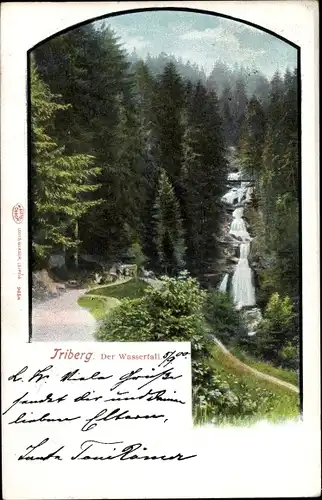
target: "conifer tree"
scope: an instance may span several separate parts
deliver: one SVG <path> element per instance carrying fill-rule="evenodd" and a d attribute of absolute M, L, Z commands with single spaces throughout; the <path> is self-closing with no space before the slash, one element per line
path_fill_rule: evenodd
<path fill-rule="evenodd" d="M 255 179 L 255 174 L 259 172 L 262 168 L 262 161 L 263 147 L 265 139 L 265 131 L 266 119 L 261 105 L 254 95 L 248 104 L 242 129 L 239 147 L 241 163 L 246 171 Z"/>
<path fill-rule="evenodd" d="M 155 200 L 158 180 L 158 168 L 156 164 L 156 136 L 154 128 L 154 106 L 155 81 L 146 63 L 140 60 L 133 66 L 134 86 L 134 98 L 136 114 L 138 122 L 138 131 L 140 143 L 140 160 L 142 167 L 142 185 L 144 192 L 142 199 L 142 210 L 140 214 L 141 223 L 140 234 L 144 252 L 148 257 L 152 266 L 156 261 L 155 249 L 153 241 L 153 233 L 151 230 L 151 222 L 153 215 L 153 205 Z"/>
<path fill-rule="evenodd" d="M 223 139 L 218 103 L 216 95 L 213 91 L 209 91 L 199 82 L 194 89 L 188 110 L 188 125 L 185 136 L 184 149 L 185 153 L 183 175 L 183 182 L 185 190 L 186 222 L 187 241 L 189 262 L 194 271 L 200 273 L 213 266 L 218 254 L 215 242 L 215 236 L 218 232 L 220 227 L 222 211 L 220 199 L 224 192 L 226 182 L 227 168 L 225 157 L 225 145 Z"/>
<path fill-rule="evenodd" d="M 64 112 L 68 106 L 57 102 L 59 96 L 52 94 L 49 88 L 39 77 L 34 61 L 32 61 L 30 70 L 31 80 L 31 131 L 32 135 L 31 168 L 31 181 L 33 201 L 32 219 L 33 235 L 33 247 L 36 257 L 43 257 L 53 249 L 68 249 L 77 245 L 77 230 L 78 222 L 90 208 L 94 207 L 100 201 L 96 200 L 86 201 L 81 199 L 82 195 L 90 192 L 94 193 L 98 187 L 92 180 L 99 174 L 100 169 L 94 165 L 94 158 L 84 154 L 66 155 L 64 146 L 58 146 L 55 139 L 50 135 L 52 120 L 57 112 Z"/>
<path fill-rule="evenodd" d="M 159 167 L 165 170 L 175 190 L 176 196 L 183 210 L 182 201 L 183 203 L 181 180 L 181 173 L 183 157 L 182 144 L 184 130 L 182 124 L 182 114 L 184 102 L 184 89 L 182 81 L 175 67 L 174 63 L 167 63 L 162 74 L 158 77 L 155 95 L 154 104 L 155 117 L 154 128 L 156 136 L 157 155 L 156 160 Z"/>
<path fill-rule="evenodd" d="M 180 215 L 180 207 L 175 195 L 174 189 L 165 171 L 161 170 L 159 179 L 158 190 L 154 206 L 154 240 L 160 268 L 167 274 L 172 274 L 177 272 L 182 269 L 185 263 L 184 261 L 185 247 L 183 227 Z"/>
<path fill-rule="evenodd" d="M 112 259 L 124 251 L 129 245 L 132 233 L 137 233 L 138 210 L 136 189 L 141 170 L 138 131 L 133 103 L 132 78 L 129 69 L 129 64 L 116 36 L 109 28 L 96 29 L 91 25 L 86 25 L 54 38 L 37 48 L 35 52 L 35 56 L 44 80 L 52 86 L 54 92 L 61 94 L 64 101 L 71 104 L 65 115 L 59 113 L 55 120 L 58 144 L 66 144 L 66 152 L 73 154 L 82 151 L 95 157 L 101 169 L 98 179 L 100 186 L 98 194 L 104 202 L 85 218 L 79 228 L 84 249 L 90 252 L 95 246 L 95 253 L 99 253 Z"/>
<path fill-rule="evenodd" d="M 289 295 L 297 300 L 299 292 L 299 237 L 298 170 L 297 73 L 287 71 L 283 80 L 279 73 L 275 74 L 272 79 L 265 126 L 265 139 L 262 144 L 263 130 L 263 116 L 258 104 L 253 101 L 250 105 L 255 113 L 253 127 L 254 131 L 253 137 L 258 137 L 256 141 L 251 142 L 250 126 L 251 120 L 249 114 L 247 124 L 247 131 L 241 143 L 240 152 L 242 163 L 247 167 L 256 169 L 257 177 L 258 218 L 256 228 L 256 236 L 259 243 L 258 252 L 263 256 L 268 256 L 269 268 L 266 272 L 269 277 L 269 290 Z"/>
<path fill-rule="evenodd" d="M 237 79 L 233 90 L 232 103 L 232 112 L 234 128 L 233 135 L 233 143 L 234 145 L 238 144 L 241 132 L 242 125 L 244 120 L 247 103 L 248 99 L 247 100 L 246 86 L 244 78 L 242 76 Z"/>
<path fill-rule="evenodd" d="M 232 93 L 230 87 L 226 87 L 223 91 L 222 95 L 219 101 L 220 110 L 220 114 L 222 119 L 223 125 L 222 127 L 225 140 L 229 145 L 234 145 L 234 121 L 232 111 Z"/>

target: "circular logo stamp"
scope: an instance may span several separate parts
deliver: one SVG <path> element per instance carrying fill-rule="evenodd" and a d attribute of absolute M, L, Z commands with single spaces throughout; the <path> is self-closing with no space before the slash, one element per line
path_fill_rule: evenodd
<path fill-rule="evenodd" d="M 20 203 L 18 203 L 13 207 L 12 212 L 12 217 L 15 223 L 19 224 L 22 223 L 22 222 L 24 218 L 24 206 Z"/>

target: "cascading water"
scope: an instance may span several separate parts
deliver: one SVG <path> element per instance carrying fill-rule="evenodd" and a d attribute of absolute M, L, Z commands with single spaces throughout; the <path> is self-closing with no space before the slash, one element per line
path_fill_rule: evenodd
<path fill-rule="evenodd" d="M 248 231 L 247 231 L 245 223 L 242 217 L 243 215 L 243 208 L 241 207 L 236 209 L 233 213 L 233 219 L 229 232 L 229 234 L 246 241 L 251 239 L 250 238 Z"/>
<path fill-rule="evenodd" d="M 251 313 L 252 319 L 252 326 L 249 335 L 256 333 L 254 329 L 256 325 L 254 320 L 259 321 L 261 317 L 260 310 L 256 307 L 255 287 L 253 283 L 252 274 L 253 273 L 248 260 L 250 249 L 252 239 L 248 233 L 245 221 L 243 218 L 244 210 L 244 204 L 250 202 L 253 189 L 249 181 L 242 181 L 243 173 L 241 169 L 237 172 L 232 172 L 228 174 L 228 181 L 235 184 L 223 197 L 222 199 L 226 204 L 236 206 L 232 214 L 233 219 L 230 226 L 229 233 L 239 244 L 239 258 L 233 274 L 230 289 L 236 309 L 240 310 L 246 307 L 251 308 L 251 311 L 245 311 L 245 317 Z M 222 293 L 227 293 L 229 274 L 225 274 L 218 288 Z M 235 183 L 239 183 L 238 187 Z"/>
<path fill-rule="evenodd" d="M 256 304 L 255 293 L 255 288 L 252 282 L 252 271 L 249 265 L 248 261 L 248 257 L 250 249 L 250 243 L 249 242 L 245 243 L 241 243 L 240 248 L 240 255 L 239 260 L 234 272 L 232 280 L 232 286 L 234 303 L 235 303 L 238 310 L 246 306 L 253 306 Z"/>
<path fill-rule="evenodd" d="M 228 282 L 229 276 L 229 275 L 230 274 L 226 273 L 218 288 L 219 291 L 223 293 L 226 293 L 227 289 Z"/>

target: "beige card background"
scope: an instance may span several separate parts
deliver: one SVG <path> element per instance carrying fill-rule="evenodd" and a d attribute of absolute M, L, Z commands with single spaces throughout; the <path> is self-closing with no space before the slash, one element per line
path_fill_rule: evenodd
<path fill-rule="evenodd" d="M 171 432 L 165 439 L 187 446 L 187 451 L 199 453 L 197 459 L 179 463 L 147 463 L 71 464 L 29 464 L 23 467 L 16 462 L 6 467 L 7 458 L 4 452 L 4 499 L 93 498 L 112 498 L 257 497 L 318 496 L 320 489 L 320 460 L 319 347 L 318 176 L 318 4 L 312 1 L 264 1 L 220 2 L 128 2 L 4 3 L 1 7 L 1 153 L 2 215 L 1 220 L 2 242 L 2 355 L 3 391 L 9 391 L 8 377 L 12 360 L 23 363 L 38 355 L 40 360 L 45 346 L 27 345 L 28 333 L 28 291 L 27 218 L 20 224 L 22 252 L 21 300 L 17 301 L 17 227 L 12 220 L 12 208 L 18 201 L 27 207 L 26 51 L 41 40 L 71 25 L 106 13 L 145 7 L 182 7 L 195 8 L 222 13 L 258 24 L 283 36 L 301 47 L 302 94 L 302 217 L 303 236 L 303 361 L 304 417 L 302 422 L 271 426 L 263 422 L 250 429 L 217 429 L 209 427 L 182 432 Z"/>

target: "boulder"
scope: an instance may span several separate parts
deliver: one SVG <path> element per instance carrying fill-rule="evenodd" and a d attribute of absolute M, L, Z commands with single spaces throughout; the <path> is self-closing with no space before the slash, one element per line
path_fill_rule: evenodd
<path fill-rule="evenodd" d="M 49 260 L 48 265 L 50 269 L 60 268 L 65 266 L 66 262 L 65 255 L 63 254 L 53 254 L 49 256 Z"/>
<path fill-rule="evenodd" d="M 59 293 L 64 291 L 67 289 L 63 283 L 58 283 L 53 280 L 49 275 L 46 269 L 41 270 L 33 273 L 32 276 L 32 290 L 33 298 L 41 299 L 40 300 L 59 295 Z"/>

